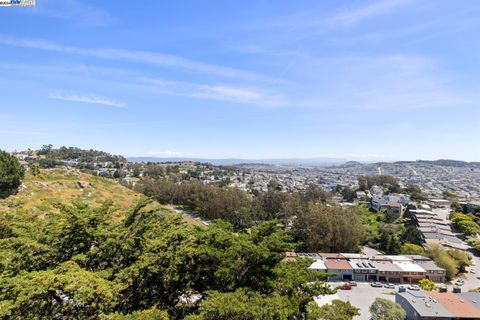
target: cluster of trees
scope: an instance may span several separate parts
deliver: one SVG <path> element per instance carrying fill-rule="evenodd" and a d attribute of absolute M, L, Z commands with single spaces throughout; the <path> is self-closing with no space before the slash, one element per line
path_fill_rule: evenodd
<path fill-rule="evenodd" d="M 293 227 L 293 234 L 296 240 L 301 243 L 301 249 L 310 252 L 357 252 L 361 243 L 364 238 L 364 229 L 360 217 L 355 209 L 344 209 L 337 206 L 326 205 L 322 203 L 317 203 L 309 202 L 303 209 L 299 211 Z"/>
<path fill-rule="evenodd" d="M 301 243 L 301 250 L 310 251 L 337 252 L 356 252 L 363 240 L 364 230 L 358 212 L 354 209 L 345 209 L 335 205 L 326 204 L 326 200 L 332 195 L 315 186 L 311 186 L 303 193 L 286 193 L 275 191 L 264 192 L 253 195 L 238 189 L 231 189 L 194 182 L 176 183 L 166 180 L 144 179 L 142 184 L 138 185 L 137 190 L 159 201 L 160 203 L 182 205 L 203 217 L 211 220 L 222 219 L 232 223 L 236 228 L 241 229 L 269 220 L 280 220 L 284 226 L 292 227 L 292 233 L 296 241 Z"/>
<path fill-rule="evenodd" d="M 383 187 L 387 189 L 389 193 L 400 192 L 400 186 L 396 178 L 392 176 L 388 175 L 376 175 L 374 176 L 358 176 L 357 178 L 359 186 L 359 190 L 363 191 L 368 190 L 375 185 Z"/>
<path fill-rule="evenodd" d="M 367 205 L 361 205 L 354 208 L 359 214 L 365 230 L 365 235 L 363 240 L 363 244 L 367 245 L 389 254 L 398 254 L 402 252 L 402 247 L 407 244 L 413 244 L 418 245 L 422 243 L 420 232 L 409 219 L 397 219 L 386 211 L 373 212 Z"/>
<path fill-rule="evenodd" d="M 24 178 L 25 170 L 15 157 L 11 155 L 5 151 L 0 150 L 0 196 L 8 194 L 13 190 L 19 187 L 23 178 Z"/>
<path fill-rule="evenodd" d="M 357 177 L 358 182 L 359 186 L 359 190 L 363 191 L 368 190 L 375 185 L 383 187 L 386 193 L 405 193 L 411 196 L 412 200 L 417 201 L 423 201 L 427 199 L 423 192 L 418 186 L 413 184 L 409 184 L 403 188 L 401 188 L 396 178 L 392 176 L 388 175 L 378 175 L 374 176 L 361 176 Z M 343 194 L 348 194 L 345 190 Z"/>
<path fill-rule="evenodd" d="M 310 260 L 284 261 L 284 252 L 293 249 L 295 245 L 288 233 L 277 226 L 276 222 L 265 222 L 241 231 L 235 229 L 230 223 L 218 221 L 205 228 L 189 226 L 179 216 L 163 211 L 148 200 L 143 200 L 128 212 L 122 222 L 112 219 L 114 209 L 108 202 L 96 209 L 78 202 L 68 205 L 57 204 L 60 213 L 45 213 L 45 218 L 34 220 L 22 209 L 0 216 L 0 319 L 34 318 L 65 319 L 73 318 L 88 319 L 136 319 L 140 318 L 165 319 L 304 319 L 310 311 L 309 319 L 321 319 L 314 315 L 327 311 L 311 305 L 314 295 L 334 293 L 323 281 L 327 275 L 309 270 Z"/>
<path fill-rule="evenodd" d="M 40 150 L 36 151 L 38 155 L 44 155 L 46 159 L 57 160 L 69 160 L 78 159 L 82 162 L 93 162 L 97 161 L 102 162 L 126 162 L 126 159 L 122 156 L 109 154 L 109 153 L 92 149 L 86 150 L 75 147 L 67 147 L 63 146 L 57 149 L 54 148 L 52 144 L 42 146 Z"/>
<path fill-rule="evenodd" d="M 467 236 L 475 236 L 480 234 L 480 216 L 476 216 L 472 214 L 467 214 L 455 212 L 450 214 L 450 219 L 452 222 L 459 230 L 461 232 Z"/>
<path fill-rule="evenodd" d="M 447 279 L 452 279 L 458 275 L 459 273 L 464 272 L 467 266 L 471 265 L 471 258 L 469 254 L 465 252 L 459 250 L 453 249 L 446 249 L 440 245 L 435 245 L 429 246 L 426 251 L 422 246 L 408 243 L 404 245 L 403 244 L 401 252 L 403 254 L 412 254 L 421 255 L 429 257 L 434 260 L 437 265 L 446 269 L 447 275 L 446 273 Z"/>
<path fill-rule="evenodd" d="M 440 245 L 433 245 L 428 248 L 423 255 L 427 256 L 433 259 L 437 265 L 445 269 L 446 269 L 446 275 L 449 280 L 454 278 L 460 273 L 465 271 L 467 266 L 471 266 L 471 258 L 469 254 L 465 252 L 459 250 L 453 249 L 446 249 Z"/>

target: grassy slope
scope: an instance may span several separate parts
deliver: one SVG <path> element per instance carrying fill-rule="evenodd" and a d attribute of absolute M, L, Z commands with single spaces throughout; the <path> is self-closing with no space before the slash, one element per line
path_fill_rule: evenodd
<path fill-rule="evenodd" d="M 112 218 L 117 221 L 122 219 L 125 213 L 144 197 L 143 195 L 133 191 L 111 180 L 82 173 L 72 169 L 52 169 L 50 170 L 42 170 L 40 175 L 36 177 L 27 172 L 23 185 L 18 193 L 5 199 L 0 199 L 0 214 L 4 214 L 13 210 L 19 209 L 26 213 L 33 219 L 43 220 L 47 213 L 51 214 L 58 211 L 53 204 L 57 202 L 64 203 L 69 203 L 73 200 L 79 200 L 94 207 L 101 206 L 104 201 L 111 200 L 116 210 L 115 211 Z M 185 217 L 188 223 L 199 224 L 197 221 Z M 160 210 L 167 212 L 172 212 L 161 205 Z M 79 182 L 83 183 L 84 187 L 80 186 Z"/>

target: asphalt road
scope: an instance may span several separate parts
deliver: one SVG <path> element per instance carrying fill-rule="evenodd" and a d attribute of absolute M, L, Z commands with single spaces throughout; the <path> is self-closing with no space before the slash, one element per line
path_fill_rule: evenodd
<path fill-rule="evenodd" d="M 395 292 L 398 290 L 398 286 L 394 289 L 379 288 L 371 287 L 370 283 L 358 283 L 357 287 L 352 287 L 352 290 L 338 290 L 337 294 L 341 300 L 348 301 L 353 305 L 360 309 L 360 316 L 353 318 L 356 320 L 369 320 L 371 316 L 369 310 L 370 305 L 374 302 L 376 298 L 382 298 L 390 300 L 395 302 Z M 333 282 L 335 283 L 329 283 L 334 287 L 343 284 L 343 282 Z"/>

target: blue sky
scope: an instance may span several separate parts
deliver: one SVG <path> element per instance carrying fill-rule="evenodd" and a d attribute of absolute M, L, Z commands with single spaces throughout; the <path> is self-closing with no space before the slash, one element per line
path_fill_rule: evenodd
<path fill-rule="evenodd" d="M 359 160 L 404 160 L 450 158 L 480 162 L 479 138 L 480 110 L 478 104 L 480 92 L 480 1 L 381 0 L 377 1 L 219 1 L 125 1 L 37 0 L 36 8 L 0 7 L 0 148 L 8 150 L 35 148 L 48 144 L 95 148 L 130 156 L 238 158 L 337 157 Z"/>

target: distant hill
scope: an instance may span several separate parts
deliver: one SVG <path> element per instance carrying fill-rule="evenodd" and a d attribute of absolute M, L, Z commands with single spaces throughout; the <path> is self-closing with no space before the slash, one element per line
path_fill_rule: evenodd
<path fill-rule="evenodd" d="M 227 165 L 250 164 L 284 165 L 311 166 L 326 166 L 345 163 L 348 160 L 339 158 L 296 158 L 274 159 L 241 159 L 237 158 L 215 159 L 180 157 L 163 158 L 157 157 L 129 157 L 128 160 L 132 162 L 180 162 L 189 161 L 205 163 L 209 163 L 215 165 Z"/>
<path fill-rule="evenodd" d="M 434 165 L 444 166 L 459 167 L 478 166 L 479 166 L 480 163 L 476 162 L 469 162 L 456 160 L 444 159 L 440 159 L 438 160 L 431 161 L 419 160 L 418 162 L 431 164 Z"/>

